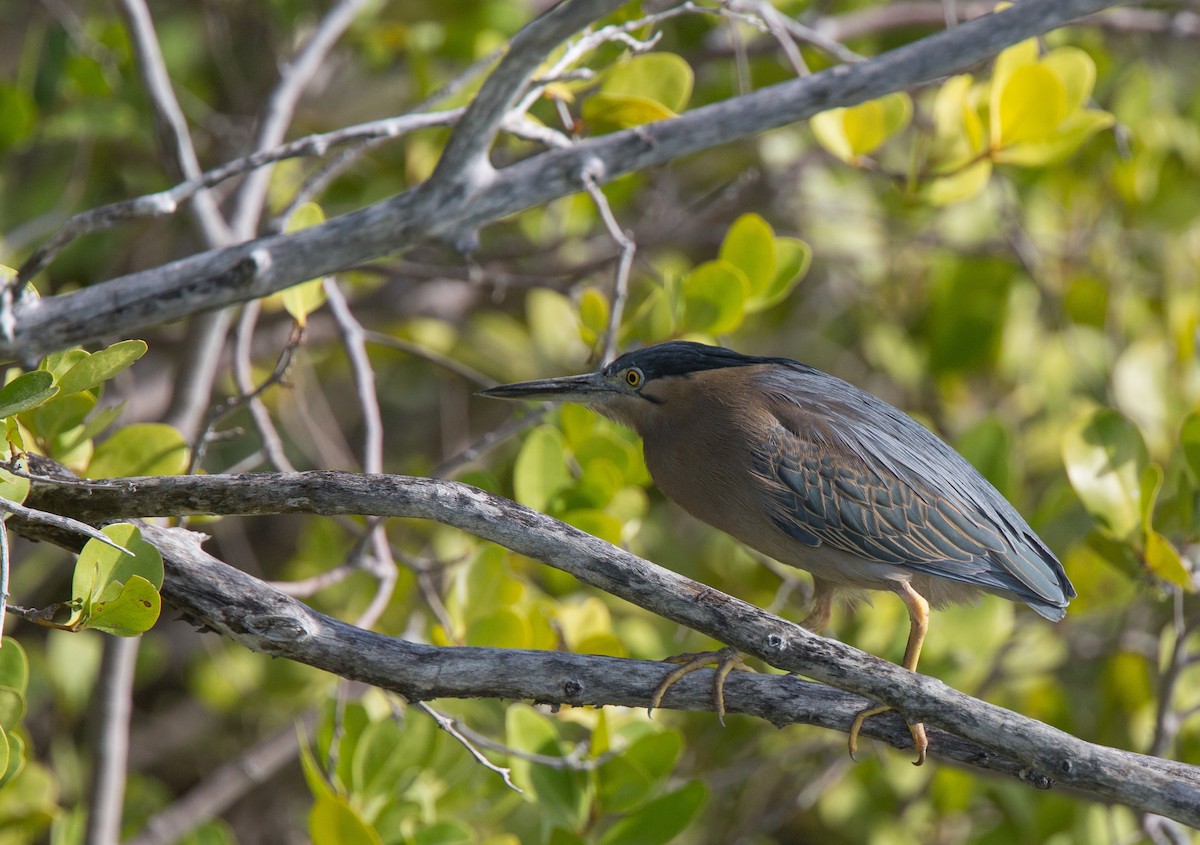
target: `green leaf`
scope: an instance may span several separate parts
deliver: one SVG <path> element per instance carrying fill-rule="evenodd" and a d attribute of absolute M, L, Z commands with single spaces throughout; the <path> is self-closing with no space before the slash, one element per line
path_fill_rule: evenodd
<path fill-rule="evenodd" d="M 757 313 L 772 307 L 785 299 L 808 272 L 812 257 L 811 247 L 802 240 L 786 237 L 776 237 L 775 241 L 777 269 L 774 276 L 762 292 L 747 299 L 745 309 L 747 313 Z"/>
<path fill-rule="evenodd" d="M 486 614 L 473 618 L 468 626 L 465 645 L 505 648 L 525 649 L 531 647 L 531 628 L 527 618 L 508 607 L 500 607 Z"/>
<path fill-rule="evenodd" d="M 534 803 L 554 821 L 572 830 L 579 829 L 587 813 L 587 774 L 579 771 L 552 768 L 513 756 L 509 761 L 513 782 L 524 790 L 526 799 Z M 506 714 L 506 743 L 515 750 L 531 754 L 559 757 L 563 755 L 556 723 L 521 703 L 510 707 Z"/>
<path fill-rule="evenodd" d="M 383 841 L 378 832 L 364 821 L 345 799 L 336 795 L 326 793 L 318 795 L 309 815 L 309 829 L 312 845 L 383 845 Z"/>
<path fill-rule="evenodd" d="M 749 284 L 744 271 L 726 261 L 717 260 L 703 263 L 691 271 L 680 284 L 684 304 L 683 331 L 690 332 L 716 334 L 731 332 L 741 324 L 745 316 L 744 305 Z"/>
<path fill-rule="evenodd" d="M 0 469 L 0 498 L 20 504 L 25 500 L 30 488 L 30 479 L 17 476 L 4 469 Z M 7 519 L 11 514 L 5 512 L 2 519 Z"/>
<path fill-rule="evenodd" d="M 1197 588 L 1192 576 L 1178 552 L 1169 540 L 1157 531 L 1151 530 L 1146 533 L 1145 556 L 1146 565 L 1156 577 L 1179 586 L 1188 592 L 1196 592 Z"/>
<path fill-rule="evenodd" d="M 1182 450 L 1188 466 L 1196 480 L 1200 482 L 1200 411 L 1193 411 L 1185 417 L 1181 427 L 1180 439 L 1182 446 Z"/>
<path fill-rule="evenodd" d="M 685 830 L 698 813 L 707 799 L 707 788 L 699 781 L 692 781 L 680 789 L 651 802 L 641 809 L 622 818 L 609 828 L 599 840 L 600 845 L 665 845 Z"/>
<path fill-rule="evenodd" d="M 514 465 L 513 487 L 515 496 L 518 501 L 536 510 L 545 510 L 551 499 L 572 481 L 566 462 L 562 433 L 555 427 L 543 425 L 533 429 L 523 443 Z"/>
<path fill-rule="evenodd" d="M 676 113 L 656 101 L 646 97 L 633 95 L 597 93 L 588 98 L 583 104 L 582 117 L 593 132 L 598 133 L 616 131 L 677 116 Z"/>
<path fill-rule="evenodd" d="M 91 605 L 97 602 L 117 598 L 125 584 L 135 576 L 145 580 L 154 591 L 162 586 L 164 573 L 161 555 L 155 547 L 141 539 L 140 533 L 136 527 L 126 522 L 103 527 L 102 531 L 116 543 L 132 552 L 132 557 L 95 539 L 88 541 L 81 551 L 75 567 L 72 586 L 72 598 L 82 601 L 82 611 L 85 615 L 91 612 Z M 140 588 L 129 596 L 129 600 L 146 597 L 144 589 Z M 137 614 L 141 619 L 150 608 L 145 608 Z"/>
<path fill-rule="evenodd" d="M 1028 142 L 1045 142 L 1053 135 L 1068 114 L 1066 90 L 1061 80 L 1053 71 L 1039 63 L 1015 68 L 1001 92 L 998 99 L 999 115 L 999 136 L 992 139 L 993 148 L 1000 149 Z"/>
<path fill-rule="evenodd" d="M 954 172 L 966 166 L 978 157 L 985 147 L 983 124 L 971 98 L 973 77 L 969 75 L 959 75 L 950 78 L 938 89 L 933 106 L 934 131 L 932 141 L 931 160 L 939 173 Z"/>
<path fill-rule="evenodd" d="M 95 406 L 98 398 L 91 392 L 77 392 L 70 394 L 62 394 L 21 416 L 21 421 L 43 442 L 49 441 L 80 426 Z"/>
<path fill-rule="evenodd" d="M 26 756 L 24 742 L 18 734 L 12 733 L 4 733 L 4 740 L 6 747 L 7 757 L 6 764 L 0 776 L 0 789 L 2 789 L 16 777 L 24 769 Z"/>
<path fill-rule="evenodd" d="M 28 659 L 22 647 L 15 639 L 5 638 L 0 646 L 0 686 L 10 688 L 22 693 L 26 690 L 29 678 L 29 672 Z"/>
<path fill-rule="evenodd" d="M 179 431 L 172 426 L 156 423 L 133 424 L 120 429 L 97 447 L 87 470 L 86 477 L 96 479 L 131 476 L 176 475 L 187 470 L 190 454 L 190 450 Z"/>
<path fill-rule="evenodd" d="M 0 727 L 9 732 L 19 723 L 26 713 L 26 699 L 22 690 L 8 686 L 0 686 Z"/>
<path fill-rule="evenodd" d="M 478 841 L 472 829 L 461 822 L 450 820 L 442 820 L 434 823 L 416 833 L 413 838 L 413 845 L 469 845 Z"/>
<path fill-rule="evenodd" d="M 42 404 L 60 392 L 52 374 L 43 370 L 34 370 L 17 376 L 0 390 L 0 418 L 9 417 L 29 410 Z"/>
<path fill-rule="evenodd" d="M 84 615 L 82 627 L 98 630 L 118 636 L 138 636 L 153 627 L 161 611 L 161 598 L 157 589 L 146 579 L 138 575 L 133 575 L 124 584 L 114 599 L 94 602 Z"/>
<path fill-rule="evenodd" d="M 1101 408 L 1081 419 L 1068 430 L 1063 439 L 1062 452 L 1069 479 L 1086 508 L 1114 537 L 1124 540 L 1131 539 L 1141 526 L 1141 475 L 1148 462 L 1147 450 L 1140 433 L 1132 423 L 1111 408 Z"/>
<path fill-rule="evenodd" d="M 112 345 L 77 362 L 57 380 L 63 395 L 91 389 L 112 378 L 130 366 L 144 355 L 148 348 L 146 342 L 139 340 L 127 340 Z"/>
<path fill-rule="evenodd" d="M 775 278 L 777 264 L 776 241 L 772 227 L 758 214 L 748 213 L 740 216 L 730 227 L 721 245 L 718 257 L 738 268 L 745 274 L 748 282 L 747 294 L 752 297 L 762 294 Z"/>
<path fill-rule="evenodd" d="M 639 54 L 622 63 L 612 67 L 604 73 L 599 89 L 600 93 L 607 95 L 623 95 L 651 100 L 673 114 L 680 112 L 685 109 L 691 97 L 694 75 L 690 65 L 679 55 L 663 52 Z"/>

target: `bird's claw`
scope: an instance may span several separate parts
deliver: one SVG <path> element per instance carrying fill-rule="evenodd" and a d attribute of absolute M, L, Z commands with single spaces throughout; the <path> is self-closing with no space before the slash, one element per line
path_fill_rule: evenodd
<path fill-rule="evenodd" d="M 734 670 L 745 671 L 754 671 L 745 665 L 743 655 L 735 649 L 726 647 L 716 651 L 681 654 L 666 658 L 663 663 L 683 664 L 670 672 L 656 688 L 647 711 L 648 715 L 652 715 L 654 709 L 659 707 L 668 689 L 684 676 L 696 670 L 710 666 L 716 666 L 713 682 L 713 703 L 720 722 L 724 726 L 725 707 L 724 698 L 724 684 L 729 674 Z"/>
<path fill-rule="evenodd" d="M 858 712 L 855 717 L 850 727 L 848 741 L 848 749 L 850 758 L 857 763 L 858 737 L 864 722 L 867 718 L 892 710 L 892 707 L 885 705 L 874 705 Z M 913 766 L 921 766 L 925 762 L 929 743 L 923 723 L 917 722 L 908 724 L 910 732 L 917 755 L 917 759 L 913 762 Z"/>

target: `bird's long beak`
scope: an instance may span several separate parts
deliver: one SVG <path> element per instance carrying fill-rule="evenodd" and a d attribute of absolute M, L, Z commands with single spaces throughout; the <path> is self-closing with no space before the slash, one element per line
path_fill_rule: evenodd
<path fill-rule="evenodd" d="M 611 392 L 611 388 L 603 381 L 599 372 L 573 376 L 536 380 L 498 386 L 480 391 L 479 395 L 495 398 L 553 401 L 570 401 L 584 403 L 595 399 L 598 394 Z"/>

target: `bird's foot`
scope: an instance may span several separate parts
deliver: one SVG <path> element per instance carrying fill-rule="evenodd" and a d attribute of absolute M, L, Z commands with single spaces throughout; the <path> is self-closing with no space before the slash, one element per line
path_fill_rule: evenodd
<path fill-rule="evenodd" d="M 892 707 L 885 705 L 874 705 L 858 712 L 850 728 L 848 744 L 851 758 L 857 760 L 855 756 L 857 752 L 858 736 L 863 724 L 867 718 L 892 710 Z M 918 758 L 912 763 L 918 767 L 926 761 L 928 741 L 923 724 L 918 722 L 908 724 Z"/>
<path fill-rule="evenodd" d="M 724 686 L 726 678 L 733 670 L 754 671 L 745 665 L 742 653 L 732 648 L 728 647 L 715 651 L 681 654 L 666 658 L 663 662 L 682 664 L 667 675 L 655 690 L 648 711 L 650 715 L 660 704 L 665 694 L 670 687 L 684 676 L 704 667 L 714 666 L 716 670 L 713 681 L 713 696 L 714 706 L 720 722 L 724 725 L 725 706 L 724 699 Z"/>

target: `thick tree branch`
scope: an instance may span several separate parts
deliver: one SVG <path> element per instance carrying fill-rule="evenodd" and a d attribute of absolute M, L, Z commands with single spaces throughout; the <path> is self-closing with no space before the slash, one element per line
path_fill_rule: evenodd
<path fill-rule="evenodd" d="M 103 482 L 37 481 L 30 496 L 30 505 L 91 521 L 150 515 L 307 513 L 415 517 L 455 526 L 570 573 L 592 585 L 747 652 L 772 665 L 893 706 L 910 718 L 944 729 L 1093 796 L 1126 804 L 1200 827 L 1200 768 L 1091 744 L 1036 721 L 963 694 L 930 677 L 915 674 L 833 640 L 822 638 L 753 606 L 650 563 L 565 524 L 503 498 L 463 484 L 432 479 L 328 472 L 126 479 Z M 366 642 L 344 655 L 333 644 L 355 629 L 314 615 L 298 621 L 287 611 L 286 597 L 261 594 L 261 606 L 214 626 L 254 649 L 278 654 L 282 643 L 310 642 L 313 664 L 329 669 L 357 653 L 366 663 L 351 676 L 397 689 L 396 679 L 379 676 L 382 654 L 369 654 Z M 496 679 L 495 695 L 527 698 L 528 687 L 509 686 L 510 669 L 531 653 L 489 650 L 472 669 Z M 400 691 L 414 698 L 456 694 L 423 678 L 432 657 L 425 647 L 407 644 L 409 673 Z M 216 609 L 225 600 L 220 590 L 197 583 L 172 587 L 171 598 L 185 604 L 206 601 Z M 593 703 L 561 694 L 577 688 L 563 686 L 548 699 Z M 175 555 L 161 530 L 150 529 L 151 538 Z M 470 662 L 477 650 L 460 649 L 459 656 Z M 440 685 L 448 682 L 444 674 L 433 672 Z M 615 697 L 607 703 L 641 703 Z"/>
<path fill-rule="evenodd" d="M 207 251 L 164 266 L 124 276 L 65 295 L 43 299 L 26 298 L 13 307 L 13 336 L 0 338 L 0 357 L 32 358 L 52 350 L 129 332 L 217 307 L 258 298 L 288 286 L 436 238 L 452 240 L 498 218 L 582 190 L 581 173 L 591 173 L 601 182 L 806 118 L 832 107 L 850 105 L 923 84 L 979 63 L 1012 43 L 1040 34 L 1114 4 L 1113 0 L 1025 0 L 1012 9 L 974 20 L 855 65 L 842 66 L 692 111 L 674 119 L 584 141 L 571 148 L 545 152 L 499 171 L 475 192 L 429 183 L 391 199 L 292 234 L 268 237 L 224 249 Z"/>

